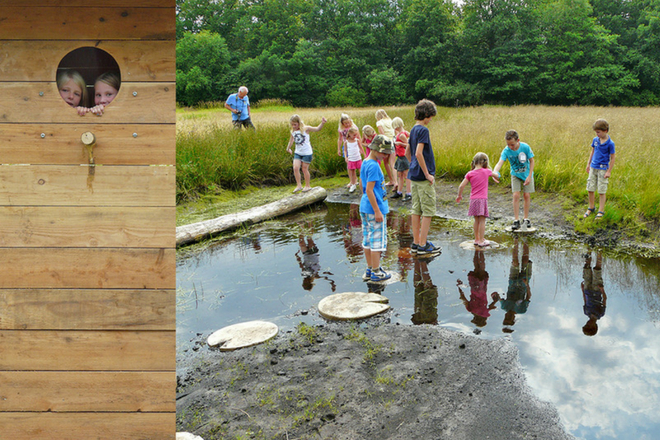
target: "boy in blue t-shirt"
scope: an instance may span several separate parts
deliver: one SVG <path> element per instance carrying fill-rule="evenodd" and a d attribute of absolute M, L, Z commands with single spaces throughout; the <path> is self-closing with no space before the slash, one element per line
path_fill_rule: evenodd
<path fill-rule="evenodd" d="M 609 130 L 609 125 L 607 121 L 603 119 L 599 119 L 592 125 L 596 135 L 591 144 L 592 150 L 588 162 L 586 170 L 589 175 L 587 182 L 587 189 L 589 196 L 589 206 L 583 217 L 586 218 L 595 210 L 595 191 L 597 190 L 599 194 L 599 210 L 596 215 L 596 219 L 602 218 L 604 214 L 604 208 L 606 201 L 606 193 L 609 179 L 615 158 L 615 146 L 608 134 Z"/>
<path fill-rule="evenodd" d="M 377 135 L 369 146 L 370 152 L 367 158 L 363 161 L 360 173 L 360 179 L 363 193 L 360 204 L 360 213 L 362 222 L 363 240 L 363 245 L 367 268 L 363 277 L 364 281 L 383 281 L 390 278 L 391 274 L 385 272 L 380 266 L 380 253 L 386 251 L 387 243 L 387 225 L 385 218 L 389 211 L 389 207 L 387 199 L 387 194 L 384 183 L 384 176 L 379 164 L 386 156 L 393 153 L 393 142 L 383 135 Z"/>
<path fill-rule="evenodd" d="M 506 160 L 510 163 L 511 182 L 513 195 L 513 201 L 514 221 L 512 225 L 513 230 L 518 230 L 521 226 L 519 218 L 520 192 L 523 191 L 524 209 L 523 227 L 527 228 L 531 227 L 531 222 L 529 218 L 529 213 L 531 194 L 535 191 L 533 169 L 534 171 L 534 155 L 529 145 L 519 141 L 518 133 L 514 130 L 510 130 L 505 133 L 505 138 L 507 145 L 503 150 L 499 161 L 492 170 L 500 176 L 499 171 Z"/>

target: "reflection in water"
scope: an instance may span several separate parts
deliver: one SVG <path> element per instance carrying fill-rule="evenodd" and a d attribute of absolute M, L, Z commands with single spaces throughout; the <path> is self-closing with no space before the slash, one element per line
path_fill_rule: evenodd
<path fill-rule="evenodd" d="M 591 251 L 585 255 L 585 264 L 583 270 L 583 280 L 581 285 L 584 303 L 583 310 L 588 319 L 587 323 L 582 328 L 584 334 L 588 336 L 594 336 L 598 331 L 598 326 L 597 321 L 605 315 L 607 298 L 604 289 L 602 274 L 602 253 L 597 251 L 596 263 L 592 270 L 591 263 Z"/>
<path fill-rule="evenodd" d="M 437 286 L 432 283 L 428 268 L 428 263 L 435 257 L 420 259 L 414 258 L 414 274 L 413 278 L 414 292 L 414 312 L 411 319 L 414 325 L 427 324 L 438 324 L 438 291 Z"/>
<path fill-rule="evenodd" d="M 332 275 L 332 272 L 323 272 L 323 276 L 319 274 L 321 269 L 320 260 L 320 255 L 319 250 L 313 239 L 311 230 L 307 236 L 301 232 L 298 238 L 299 249 L 295 254 L 296 259 L 301 269 L 301 274 L 303 277 L 302 286 L 306 291 L 311 291 L 314 285 L 315 280 L 322 278 L 327 280 L 330 284 L 332 292 L 336 291 L 336 283 L 326 275 Z M 302 259 L 300 255 L 302 253 Z"/>
<path fill-rule="evenodd" d="M 488 317 L 490 317 L 490 311 L 496 308 L 496 303 L 499 297 L 496 292 L 493 292 L 493 298 L 492 303 L 488 304 L 487 288 L 489 275 L 485 268 L 485 256 L 483 251 L 475 248 L 473 259 L 474 269 L 468 273 L 468 281 L 470 288 L 470 299 L 468 300 L 461 288 L 463 284 L 461 280 L 457 280 L 457 284 L 460 298 L 463 302 L 468 312 L 473 313 L 473 319 L 470 321 L 478 327 L 482 327 L 486 326 Z"/>
<path fill-rule="evenodd" d="M 522 261 L 519 262 L 519 241 L 518 237 L 514 237 L 514 242 L 507 294 L 505 299 L 500 299 L 497 293 L 493 293 L 493 300 L 500 300 L 500 307 L 506 312 L 503 321 L 503 332 L 510 333 L 514 331 L 511 327 L 516 323 L 516 314 L 523 314 L 527 312 L 531 297 L 531 291 L 529 282 L 532 274 L 532 261 L 529 260 L 529 246 L 526 239 L 523 240 L 523 250 Z"/>
<path fill-rule="evenodd" d="M 349 205 L 349 213 L 347 221 L 342 223 L 342 234 L 345 251 L 350 262 L 358 262 L 363 254 L 362 243 L 362 227 L 359 209 L 359 204 L 354 203 Z"/>

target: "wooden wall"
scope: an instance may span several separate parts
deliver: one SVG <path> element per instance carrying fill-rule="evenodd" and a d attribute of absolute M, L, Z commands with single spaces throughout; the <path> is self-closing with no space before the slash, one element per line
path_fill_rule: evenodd
<path fill-rule="evenodd" d="M 175 0 L 0 0 L 0 440 L 175 439 Z M 122 79 L 121 90 L 102 116 L 80 116 L 60 98 L 55 79 L 58 65 L 65 55 L 79 47 L 97 47 L 111 54 L 119 66 Z M 92 169 L 80 136 L 89 130 L 96 136 L 94 155 L 96 166 Z"/>

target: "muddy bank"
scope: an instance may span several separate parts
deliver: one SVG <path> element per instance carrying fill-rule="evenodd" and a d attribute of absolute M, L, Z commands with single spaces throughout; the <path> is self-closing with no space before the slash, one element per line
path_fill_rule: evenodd
<path fill-rule="evenodd" d="M 222 352 L 208 348 L 205 343 L 206 335 L 198 335 L 197 350 L 181 354 L 177 362 L 177 430 L 193 432 L 206 440 L 244 438 L 265 439 L 453 439 L 567 439 L 574 438 L 565 432 L 554 407 L 537 399 L 527 385 L 518 360 L 517 348 L 508 340 L 487 341 L 434 326 L 408 326 L 388 324 L 386 316 L 370 320 L 370 324 L 331 323 L 313 327 L 303 325 L 263 345 L 231 352 Z"/>

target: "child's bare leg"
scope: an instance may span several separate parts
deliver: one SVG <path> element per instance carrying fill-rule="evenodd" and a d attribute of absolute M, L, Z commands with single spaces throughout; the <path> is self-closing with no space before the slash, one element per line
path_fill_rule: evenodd
<path fill-rule="evenodd" d="M 527 219 L 529 218 L 529 211 L 531 198 L 531 194 L 526 192 L 523 192 L 524 206 L 524 218 Z"/>
<path fill-rule="evenodd" d="M 371 249 L 363 248 L 364 253 L 366 261 L 367 267 L 374 268 L 374 267 L 372 264 L 372 254 Z"/>
<path fill-rule="evenodd" d="M 595 194 L 593 191 L 589 191 L 591 192 L 588 192 L 588 198 L 589 208 L 591 209 L 595 208 Z"/>
<path fill-rule="evenodd" d="M 408 179 L 406 180 L 407 194 L 411 194 L 411 180 Z"/>
<path fill-rule="evenodd" d="M 392 183 L 396 186 L 398 185 L 397 182 L 397 178 L 394 167 L 394 164 L 396 160 L 396 155 L 394 154 L 390 154 L 387 161 L 392 172 L 394 179 Z"/>
<path fill-rule="evenodd" d="M 514 192 L 513 195 L 513 204 L 514 218 L 515 220 L 519 220 L 519 214 L 520 196 L 520 192 Z"/>
<path fill-rule="evenodd" d="M 301 183 L 300 166 L 301 168 L 301 160 L 297 159 L 293 159 L 293 169 L 294 175 L 296 182 L 296 189 L 300 189 L 302 188 Z"/>
<path fill-rule="evenodd" d="M 411 217 L 411 225 L 413 233 L 413 243 L 419 245 L 420 243 L 419 239 L 420 239 L 421 220 L 421 216 L 419 215 L 412 214 Z"/>
<path fill-rule="evenodd" d="M 599 210 L 600 212 L 604 212 L 604 208 L 606 203 L 606 195 L 605 193 L 601 194 L 599 192 Z"/>
<path fill-rule="evenodd" d="M 356 178 L 356 171 L 353 169 L 349 169 L 348 172 L 350 180 L 350 183 L 351 185 L 355 185 L 357 183 Z"/>
<path fill-rule="evenodd" d="M 380 256 L 381 252 L 379 251 L 372 251 L 370 252 L 371 256 L 371 265 L 372 269 L 377 270 L 380 266 Z"/>
<path fill-rule="evenodd" d="M 310 178 L 309 165 L 311 164 L 303 162 L 302 165 L 302 170 L 305 182 L 305 188 L 307 189 L 311 189 L 310 184 Z"/>
<path fill-rule="evenodd" d="M 483 243 L 485 240 L 485 229 L 486 217 L 484 216 L 477 216 L 475 220 L 476 220 L 478 231 L 477 231 L 479 243 Z"/>
<path fill-rule="evenodd" d="M 403 186 L 406 179 L 405 177 L 406 173 L 405 171 L 401 171 L 403 172 L 398 172 L 398 179 L 397 181 L 398 185 L 397 192 L 402 193 L 403 193 L 404 189 Z"/>
<path fill-rule="evenodd" d="M 433 217 L 422 216 L 420 221 L 419 244 L 421 246 L 426 246 L 427 242 L 427 236 L 430 229 L 431 222 Z"/>
<path fill-rule="evenodd" d="M 479 220 L 478 222 L 479 217 L 475 215 L 474 220 L 473 226 L 474 238 L 474 243 L 476 244 L 481 242 L 481 240 L 479 234 Z"/>

